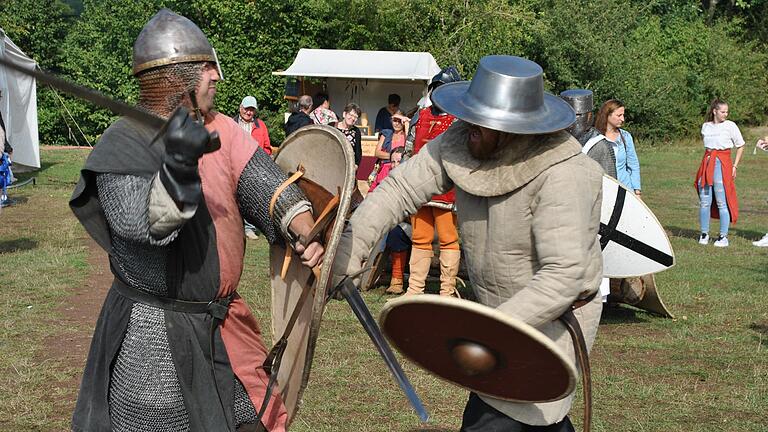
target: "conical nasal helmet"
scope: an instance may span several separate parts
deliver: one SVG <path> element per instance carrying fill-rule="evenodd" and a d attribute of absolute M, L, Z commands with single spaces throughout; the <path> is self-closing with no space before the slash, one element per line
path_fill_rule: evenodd
<path fill-rule="evenodd" d="M 177 14 L 164 7 L 152 17 L 145 25 L 134 43 L 133 52 L 133 74 L 136 75 L 143 71 L 153 68 L 172 64 L 194 62 L 215 62 L 220 71 L 217 57 L 215 51 L 205 35 L 195 23 L 185 17 Z"/>

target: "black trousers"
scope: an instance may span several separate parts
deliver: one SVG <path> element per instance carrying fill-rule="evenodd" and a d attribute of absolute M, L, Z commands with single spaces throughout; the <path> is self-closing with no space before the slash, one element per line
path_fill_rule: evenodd
<path fill-rule="evenodd" d="M 534 426 L 525 424 L 517 421 L 507 416 L 486 403 L 474 393 L 470 393 L 470 396 L 464 411 L 461 432 L 570 432 L 575 432 L 574 427 L 567 416 L 561 421 L 555 424 L 547 426 Z"/>

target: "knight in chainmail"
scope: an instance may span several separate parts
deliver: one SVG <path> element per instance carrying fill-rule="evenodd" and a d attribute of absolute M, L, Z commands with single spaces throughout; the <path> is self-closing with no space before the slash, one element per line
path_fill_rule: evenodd
<path fill-rule="evenodd" d="M 232 119 L 212 110 L 216 82 L 220 79 L 220 70 L 212 47 L 200 29 L 189 20 L 163 8 L 145 26 L 134 44 L 134 72 L 140 84 L 139 106 L 169 121 L 162 132 L 123 117 L 108 128 L 88 159 L 69 205 L 92 237 L 107 251 L 115 280 L 107 296 L 96 327 L 73 418 L 73 431 L 188 431 L 285 430 L 287 415 L 277 390 L 267 390 L 269 377 L 262 366 L 267 354 L 257 322 L 236 291 L 243 265 L 244 242 L 242 234 L 243 218 L 258 227 L 270 243 L 288 241 L 307 265 L 316 265 L 324 251 L 318 243 L 303 245 L 293 239 L 305 238 L 312 226 L 311 206 L 298 187 L 291 185 L 278 194 L 270 212 L 270 202 L 286 177 L 273 161 Z"/>
<path fill-rule="evenodd" d="M 617 178 L 616 159 L 614 149 L 607 139 L 593 126 L 593 92 L 585 89 L 570 89 L 560 93 L 560 97 L 568 103 L 574 110 L 576 114 L 576 122 L 566 130 L 574 136 L 582 146 L 582 153 L 586 154 L 600 165 L 603 169 L 605 173 L 613 178 Z"/>

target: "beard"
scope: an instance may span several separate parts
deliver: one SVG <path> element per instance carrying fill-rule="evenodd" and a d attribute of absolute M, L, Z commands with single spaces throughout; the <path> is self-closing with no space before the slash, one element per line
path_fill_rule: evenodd
<path fill-rule="evenodd" d="M 477 159 L 482 160 L 490 159 L 496 154 L 501 133 L 498 131 L 481 127 L 476 125 L 471 125 L 469 131 L 468 143 L 467 143 L 470 154 Z"/>

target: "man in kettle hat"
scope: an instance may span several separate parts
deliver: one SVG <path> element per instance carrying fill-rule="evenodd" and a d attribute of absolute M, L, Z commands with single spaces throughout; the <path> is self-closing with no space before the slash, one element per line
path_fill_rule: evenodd
<path fill-rule="evenodd" d="M 215 53 L 203 32 L 189 20 L 164 8 L 150 19 L 138 36 L 133 48 L 133 72 L 140 84 L 139 106 L 168 121 L 164 132 L 127 118 L 120 118 L 107 129 L 87 160 L 69 206 L 96 242 L 108 253 L 114 279 L 97 322 L 71 425 L 74 431 L 233 431 L 256 427 L 270 431 L 284 431 L 288 415 L 278 393 L 268 390 L 269 377 L 262 366 L 267 354 L 258 323 L 243 299 L 236 292 L 242 271 L 244 250 L 243 218 L 257 226 L 271 243 L 286 237 L 309 267 L 321 261 L 324 248 L 317 243 L 302 245 L 293 240 L 308 235 L 313 223 L 310 204 L 295 185 L 274 197 L 274 217 L 270 217 L 270 200 L 286 176 L 241 126 L 212 108 L 220 73 Z"/>
<path fill-rule="evenodd" d="M 455 187 L 458 221 L 470 279 L 478 301 L 532 325 L 556 343 L 575 364 L 573 344 L 565 326 L 556 320 L 578 300 L 587 300 L 585 305 L 574 311 L 589 348 L 594 342 L 602 308 L 597 292 L 602 272 L 602 261 L 598 235 L 601 201 L 602 171 L 597 164 L 582 153 L 580 144 L 565 131 L 575 120 L 574 110 L 564 101 L 543 91 L 543 70 L 534 62 L 513 56 L 489 56 L 481 59 L 474 80 L 444 84 L 433 93 L 432 100 L 438 107 L 459 119 L 445 132 L 391 174 L 356 210 L 344 232 L 334 267 L 337 275 L 352 275 L 361 268 L 362 262 L 381 234 L 400 221 L 404 214 L 412 214 L 433 196 Z M 555 402 L 537 403 L 516 403 L 471 393 L 463 415 L 462 431 L 572 431 L 573 427 L 568 417 L 573 394 Z"/>

